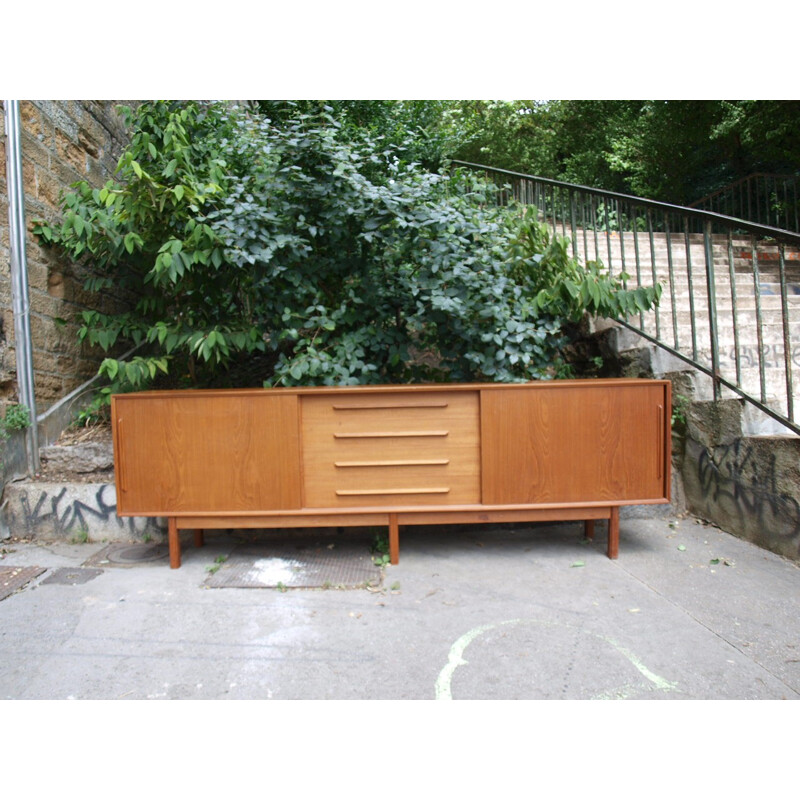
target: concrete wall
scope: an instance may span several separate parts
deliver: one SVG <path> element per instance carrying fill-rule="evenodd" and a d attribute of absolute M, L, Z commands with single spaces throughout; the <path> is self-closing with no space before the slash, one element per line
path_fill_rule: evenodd
<path fill-rule="evenodd" d="M 44 541 L 166 541 L 166 520 L 159 518 L 135 517 L 118 517 L 116 513 L 116 489 L 113 483 L 56 483 L 20 482 L 9 484 L 5 490 L 2 511 L 0 515 L 0 541 L 10 535 L 28 538 L 38 538 Z"/>
<path fill-rule="evenodd" d="M 692 512 L 726 530 L 774 552 L 800 561 L 800 436 L 746 436 L 742 435 L 743 400 L 724 400 L 719 402 L 694 402 L 688 408 L 682 474 L 687 506 Z"/>
<path fill-rule="evenodd" d="M 110 295 L 93 295 L 82 289 L 87 273 L 85 268 L 68 264 L 54 252 L 42 248 L 30 231 L 35 220 L 56 221 L 60 213 L 59 198 L 71 183 L 82 179 L 99 188 L 112 176 L 126 139 L 122 120 L 116 111 L 117 101 L 36 101 L 20 101 L 25 214 L 28 232 L 26 243 L 31 311 L 31 325 L 35 391 L 38 413 L 42 412 L 95 373 L 103 356 L 99 350 L 92 351 L 78 343 L 76 315 L 83 309 L 111 310 L 119 308 L 120 300 Z M 0 271 L 0 415 L 7 403 L 16 401 L 16 360 L 11 296 L 4 110 L 0 101 Z M 58 324 L 57 319 L 66 320 L 66 325 Z"/>

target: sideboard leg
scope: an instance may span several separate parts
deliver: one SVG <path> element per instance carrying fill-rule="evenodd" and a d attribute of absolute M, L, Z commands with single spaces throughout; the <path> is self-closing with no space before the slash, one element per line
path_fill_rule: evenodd
<path fill-rule="evenodd" d="M 592 518 L 592 520 L 585 520 L 585 538 L 591 541 L 594 537 L 595 527 L 595 522 Z"/>
<path fill-rule="evenodd" d="M 181 566 L 181 554 L 179 534 L 176 517 L 170 517 L 168 521 L 168 539 L 170 562 L 170 567 L 175 570 Z"/>
<path fill-rule="evenodd" d="M 194 529 L 194 545 L 199 548 L 204 546 L 204 529 Z"/>
<path fill-rule="evenodd" d="M 619 507 L 615 506 L 611 508 L 610 517 L 608 525 L 608 547 L 607 552 L 608 558 L 613 559 L 618 558 L 619 542 Z"/>
<path fill-rule="evenodd" d="M 399 563 L 399 528 L 397 514 L 389 513 L 389 539 L 390 561 L 391 564 L 395 565 Z"/>

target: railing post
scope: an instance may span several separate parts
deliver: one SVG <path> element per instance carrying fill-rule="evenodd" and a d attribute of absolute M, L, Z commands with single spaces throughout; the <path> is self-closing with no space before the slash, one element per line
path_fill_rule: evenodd
<path fill-rule="evenodd" d="M 572 244 L 573 257 L 578 259 L 577 234 L 577 227 L 575 203 L 575 198 L 573 190 L 571 188 L 568 193 L 570 220 L 570 237 Z"/>
<path fill-rule="evenodd" d="M 634 205 L 631 209 L 635 264 L 636 268 L 636 279 L 637 287 L 642 286 L 641 265 L 638 236 L 638 219 L 636 213 L 636 208 Z M 644 313 L 639 311 L 639 324 L 641 329 L 644 329 Z"/>
<path fill-rule="evenodd" d="M 655 248 L 655 241 L 653 227 L 652 211 L 648 208 L 647 213 L 647 217 L 651 263 L 651 275 L 653 283 L 654 289 L 658 283 L 658 278 L 657 274 Z M 654 311 L 656 330 L 656 336 L 660 341 L 661 337 L 661 326 L 660 321 L 659 306 L 655 305 Z"/>
<path fill-rule="evenodd" d="M 688 216 L 684 216 L 684 227 L 685 251 L 686 258 L 687 282 L 689 293 L 690 317 L 690 321 L 692 345 L 692 359 L 696 362 L 698 361 L 697 348 L 697 331 L 692 267 L 690 229 Z"/>
<path fill-rule="evenodd" d="M 664 229 L 667 252 L 668 268 L 669 290 L 671 305 L 674 347 L 680 350 L 679 337 L 679 325 L 677 308 L 674 271 L 671 236 L 669 222 L 669 215 L 665 214 Z"/>
<path fill-rule="evenodd" d="M 751 250 L 753 270 L 754 294 L 756 313 L 757 354 L 760 385 L 760 398 L 762 403 L 766 403 L 767 392 L 766 391 L 766 381 L 764 361 L 763 322 L 761 302 L 761 294 L 758 246 L 758 241 L 754 235 L 751 241 Z"/>
<path fill-rule="evenodd" d="M 711 366 L 713 378 L 714 400 L 719 400 L 721 387 L 720 383 L 717 320 L 715 274 L 714 266 L 712 232 L 712 225 L 710 221 L 706 221 L 704 227 L 704 245 L 706 269 L 709 322 L 711 353 Z"/>
<path fill-rule="evenodd" d="M 742 386 L 741 362 L 737 302 L 737 296 L 736 277 L 734 261 L 732 233 L 729 228 L 727 235 L 728 264 L 730 285 L 731 289 L 732 316 L 734 343 L 734 355 L 736 375 L 736 385 Z"/>
<path fill-rule="evenodd" d="M 781 296 L 781 311 L 783 331 L 784 363 L 787 397 L 787 417 L 794 423 L 793 382 L 791 333 L 788 304 L 785 259 L 785 244 L 779 243 L 779 272 Z"/>

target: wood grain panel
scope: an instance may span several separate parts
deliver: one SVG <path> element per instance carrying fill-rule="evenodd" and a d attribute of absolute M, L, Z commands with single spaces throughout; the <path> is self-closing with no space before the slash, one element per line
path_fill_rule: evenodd
<path fill-rule="evenodd" d="M 477 392 L 425 392 L 372 395 L 352 393 L 345 397 L 301 396 L 301 406 L 305 505 L 310 508 L 337 508 L 344 507 L 476 503 L 480 498 L 479 411 Z"/>
<path fill-rule="evenodd" d="M 146 396 L 124 395 L 114 397 L 113 418 L 115 427 L 118 509 L 123 514 L 133 513 L 171 515 L 187 512 L 252 511 L 300 508 L 300 455 L 297 398 L 291 395 L 252 394 L 248 395 L 198 392 L 191 395 L 150 394 Z"/>
<path fill-rule="evenodd" d="M 595 384 L 563 386 L 556 384 L 499 391 L 485 388 L 481 393 L 483 503 L 488 504 L 525 503 L 573 503 L 603 501 L 639 501 L 660 499 L 666 497 L 665 438 L 666 391 L 663 383 L 615 384 Z"/>

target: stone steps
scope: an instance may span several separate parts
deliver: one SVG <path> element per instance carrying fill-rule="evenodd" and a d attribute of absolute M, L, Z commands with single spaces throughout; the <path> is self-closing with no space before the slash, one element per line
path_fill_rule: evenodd
<path fill-rule="evenodd" d="M 747 237 L 733 237 L 729 245 L 727 235 L 713 235 L 711 250 L 714 261 L 714 287 L 720 375 L 736 384 L 736 347 L 740 362 L 740 388 L 754 397 L 761 398 L 761 357 L 769 405 L 784 414 L 788 410 L 783 311 L 781 292 L 779 250 L 777 246 L 759 243 L 756 252 L 759 269 L 757 281 L 753 269 L 753 245 Z M 662 295 L 658 310 L 632 315 L 628 322 L 688 357 L 692 356 L 694 339 L 697 362 L 711 369 L 709 309 L 704 236 L 692 233 L 688 238 L 681 232 L 671 233 L 668 250 L 666 234 L 653 232 L 652 243 L 648 232 L 613 234 L 607 237 L 599 232 L 596 242 L 592 232 L 578 230 L 576 236 L 578 255 L 585 260 L 598 258 L 617 276 L 623 268 L 631 278 L 626 282 L 629 290 L 639 285 L 652 286 L 656 280 L 662 284 Z M 800 247 L 786 247 L 784 251 L 784 269 L 794 404 L 800 409 Z M 669 361 L 678 372 L 689 368 L 687 363 L 668 355 L 662 356 L 651 355 L 651 360 Z M 705 399 L 712 398 L 713 383 L 704 377 Z M 640 346 L 654 348 L 645 339 L 639 338 Z"/>

